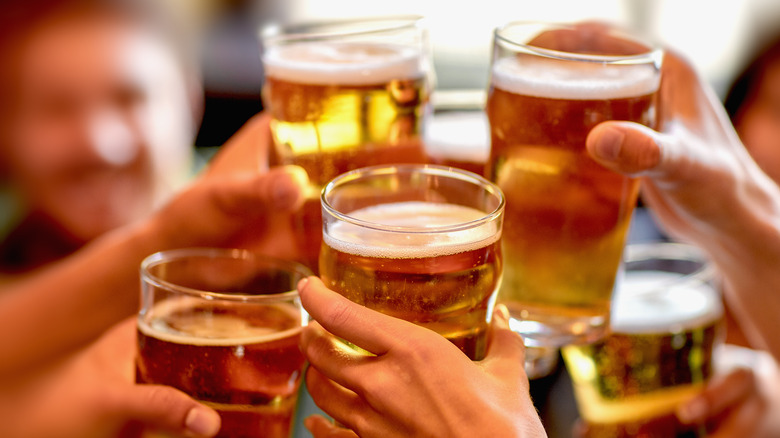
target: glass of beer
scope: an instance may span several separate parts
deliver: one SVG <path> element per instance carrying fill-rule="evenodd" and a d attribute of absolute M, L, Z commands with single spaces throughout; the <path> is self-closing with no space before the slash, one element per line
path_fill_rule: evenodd
<path fill-rule="evenodd" d="M 697 431 L 683 431 L 674 417 L 675 408 L 698 393 L 713 373 L 713 349 L 721 342 L 723 309 L 714 270 L 698 249 L 688 245 L 669 243 L 629 245 L 626 250 L 625 272 L 617 287 L 611 321 L 612 333 L 595 344 L 563 347 L 562 353 L 573 382 L 578 407 L 583 420 L 585 437 L 602 438 L 636 436 L 659 437 L 689 436 Z"/>
<path fill-rule="evenodd" d="M 298 347 L 301 330 L 308 318 L 302 309 L 296 289 L 297 282 L 312 273 L 300 264 L 252 254 L 244 250 L 182 249 L 152 254 L 141 265 L 141 308 L 138 318 L 138 337 L 136 371 L 136 382 L 167 385 L 177 388 L 218 411 L 223 419 L 219 437 L 253 437 L 288 438 L 290 430 L 305 360 Z"/>
<path fill-rule="evenodd" d="M 279 163 L 299 165 L 307 171 L 312 187 L 308 201 L 300 212 L 292 218 L 292 226 L 297 239 L 296 245 L 304 263 L 316 270 L 321 238 L 321 219 L 319 193 L 326 183 L 341 173 L 370 165 L 425 162 L 425 153 L 420 139 L 424 116 L 428 113 L 429 91 L 431 74 L 427 37 L 422 18 L 417 16 L 402 16 L 312 24 L 266 29 L 262 37 L 264 47 L 263 60 L 265 79 L 263 94 L 265 105 L 270 110 L 275 157 Z"/>
<path fill-rule="evenodd" d="M 637 40 L 595 24 L 568 25 L 514 22 L 495 30 L 490 88 L 486 107 L 491 133 L 491 150 L 486 176 L 503 190 L 507 198 L 505 235 L 503 245 L 506 268 L 498 300 L 510 309 L 512 327 L 523 335 L 528 346 L 551 347 L 592 342 L 604 336 L 609 326 L 610 304 L 614 283 L 638 191 L 638 181 L 606 170 L 587 155 L 585 144 L 589 130 L 603 121 L 620 119 L 656 128 L 662 52 Z"/>
<path fill-rule="evenodd" d="M 327 184 L 322 193 L 323 241 L 319 265 L 320 275 L 327 286 L 355 302 L 389 315 L 407 320 L 436 331 L 452 342 L 473 360 L 481 360 L 486 353 L 488 328 L 502 272 L 502 263 L 500 243 L 504 205 L 503 195 L 497 187 L 480 176 L 463 170 L 431 165 L 393 165 L 364 168 L 343 174 Z"/>

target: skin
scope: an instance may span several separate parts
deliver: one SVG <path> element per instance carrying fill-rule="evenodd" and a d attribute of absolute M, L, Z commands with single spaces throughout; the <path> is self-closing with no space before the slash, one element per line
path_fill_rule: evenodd
<path fill-rule="evenodd" d="M 28 209 L 42 213 L 59 225 L 65 235 L 75 242 L 84 243 L 120 226 L 127 225 L 144 217 L 185 180 L 191 159 L 191 143 L 194 132 L 193 113 L 194 103 L 185 85 L 191 82 L 166 42 L 132 22 L 101 15 L 55 20 L 38 27 L 24 43 L 13 65 L 15 82 L 7 86 L 14 90 L 0 126 L 0 151 L 11 182 L 24 200 Z"/>
<path fill-rule="evenodd" d="M 780 296 L 770 292 L 780 290 L 780 277 L 776 274 L 780 261 L 780 188 L 759 167 L 739 140 L 722 107 L 712 92 L 685 61 L 674 53 L 668 53 L 664 61 L 662 87 L 662 128 L 659 133 L 629 122 L 606 122 L 597 126 L 588 136 L 587 147 L 591 156 L 607 168 L 641 178 L 643 196 L 666 230 L 681 240 L 691 242 L 705 250 L 718 268 L 723 278 L 725 299 L 754 347 L 767 350 L 777 359 L 780 355 L 780 334 L 776 329 L 776 316 L 780 310 Z M 679 408 L 678 417 L 683 424 L 704 423 L 716 428 L 717 436 L 744 436 L 746 430 L 773 436 L 763 405 L 768 397 L 757 389 L 752 372 L 738 370 L 711 383 L 703 394 Z"/>
<path fill-rule="evenodd" d="M 749 152 L 765 173 L 780 184 L 780 61 L 776 60 L 766 67 L 760 80 L 755 86 L 754 97 L 743 105 L 738 114 L 735 127 L 739 135 Z"/>
<path fill-rule="evenodd" d="M 524 347 L 521 337 L 509 329 L 507 311 L 503 308 L 495 313 L 490 335 L 491 341 L 486 358 L 479 362 L 473 362 L 456 347 L 437 333 L 405 321 L 382 314 L 359 305 L 326 288 L 317 277 L 301 280 L 298 288 L 303 305 L 315 321 L 304 329 L 300 346 L 310 363 L 306 377 L 307 387 L 315 403 L 350 430 L 337 427 L 320 417 L 308 418 L 306 425 L 315 437 L 429 437 L 438 436 L 461 437 L 486 436 L 519 437 L 542 437 L 547 436 L 530 399 L 528 381 L 523 369 Z M 345 346 L 339 338 L 347 340 L 370 353 L 361 353 Z"/>
<path fill-rule="evenodd" d="M 268 168 L 255 160 L 253 166 L 234 168 L 233 163 L 246 163 L 249 157 L 264 157 L 267 145 L 259 140 L 268 129 L 268 117 L 262 116 L 252 120 L 225 145 L 203 176 L 153 215 L 135 224 L 119 228 L 96 239 L 77 253 L 32 275 L 7 284 L 0 296 L 0 342 L 5 352 L 0 363 L 0 405 L 8 407 L 7 416 L 12 419 L 43 418 L 39 435 L 27 435 L 26 428 L 21 436 L 64 436 L 113 437 L 118 427 L 130 437 L 143 425 L 178 433 L 187 428 L 189 435 L 212 436 L 215 430 L 214 415 L 211 409 L 191 411 L 196 403 L 181 393 L 170 388 L 135 386 L 128 377 L 128 353 L 133 353 L 132 321 L 92 347 L 86 347 L 113 325 L 138 312 L 138 267 L 142 259 L 156 251 L 184 247 L 247 247 L 259 253 L 276 254 L 279 243 L 291 239 L 286 230 L 274 227 L 275 223 L 302 206 L 308 181 L 304 170 L 297 167 Z M 0 435 L 13 437 L 23 425 L 0 420 Z M 46 424 L 62 425 L 55 433 L 46 428 Z M 35 402 L 16 403 L 23 399 Z"/>
<path fill-rule="evenodd" d="M 135 318 L 130 318 L 114 327 L 94 343 L 47 372 L 3 390 L 0 394 L 0 417 L 3 436 L 9 438 L 43 438 L 55 436 L 62 438 L 137 436 L 145 429 L 164 431 L 175 436 L 202 437 L 214 436 L 220 428 L 220 417 L 215 411 L 198 403 L 180 391 L 162 385 L 134 385 L 135 335 Z"/>

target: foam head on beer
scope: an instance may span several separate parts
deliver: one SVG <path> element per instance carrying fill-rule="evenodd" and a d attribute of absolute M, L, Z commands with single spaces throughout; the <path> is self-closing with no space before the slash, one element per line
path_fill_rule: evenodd
<path fill-rule="evenodd" d="M 691 280 L 677 283 L 683 276 L 678 273 L 654 271 L 632 271 L 627 273 L 619 285 L 615 294 L 611 324 L 613 332 L 631 334 L 676 332 L 711 324 L 720 319 L 723 313 L 721 299 L 710 284 Z"/>
<path fill-rule="evenodd" d="M 316 85 L 370 85 L 386 83 L 395 80 L 420 78 L 423 74 L 420 51 L 414 48 L 391 44 L 348 42 L 315 42 L 311 43 L 295 43 L 270 47 L 265 52 L 263 58 L 265 72 L 267 76 L 303 84 Z"/>
<path fill-rule="evenodd" d="M 598 62 L 579 63 L 574 66 L 570 62 L 547 58 L 536 58 L 524 55 L 499 59 L 494 62 L 492 73 L 492 85 L 510 93 L 555 99 L 586 100 L 617 99 L 648 95 L 656 91 L 660 83 L 660 76 L 653 65 L 633 65 L 607 66 Z"/>
<path fill-rule="evenodd" d="M 421 202 L 404 202 L 383 204 L 351 212 L 350 217 L 368 224 L 374 224 L 384 227 L 394 227 L 419 228 L 419 233 L 386 233 L 379 230 L 349 222 L 337 222 L 330 225 L 323 237 L 327 245 L 342 252 L 368 257 L 399 259 L 413 259 L 430 258 L 467 252 L 484 247 L 497 241 L 500 237 L 496 224 L 492 221 L 476 228 L 456 229 L 445 232 L 433 232 L 438 227 L 448 227 L 480 220 L 486 216 L 485 212 L 469 207 L 453 204 Z"/>

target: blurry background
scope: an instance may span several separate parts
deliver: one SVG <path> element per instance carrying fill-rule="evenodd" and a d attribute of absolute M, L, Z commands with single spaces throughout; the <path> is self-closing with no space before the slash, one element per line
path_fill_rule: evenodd
<path fill-rule="evenodd" d="M 486 0 L 458 4 L 433 0 L 364 1 L 360 0 L 170 0 L 191 22 L 199 41 L 206 94 L 205 118 L 197 140 L 198 147 L 220 145 L 248 118 L 262 109 L 260 95 L 263 77 L 256 30 L 264 26 L 305 21 L 393 14 L 418 14 L 427 17 L 433 51 L 438 90 L 484 90 L 487 81 L 492 29 L 501 23 L 513 20 L 540 20 L 573 21 L 592 19 L 616 23 L 661 43 L 670 45 L 685 53 L 722 97 L 733 78 L 756 45 L 780 27 L 780 2 L 773 0 L 594 0 L 586 2 L 575 0 L 532 1 L 524 0 Z"/>

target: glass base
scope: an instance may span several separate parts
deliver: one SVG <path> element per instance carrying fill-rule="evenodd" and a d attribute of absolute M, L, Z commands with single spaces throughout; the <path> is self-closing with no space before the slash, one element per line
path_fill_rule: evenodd
<path fill-rule="evenodd" d="M 524 342 L 527 347 L 537 347 L 558 348 L 568 345 L 579 345 L 593 343 L 603 338 L 608 334 L 609 328 L 608 318 L 600 316 L 585 316 L 577 318 L 570 318 L 550 319 L 543 322 L 510 318 L 509 324 L 511 329 L 523 336 Z"/>
<path fill-rule="evenodd" d="M 539 347 L 526 347 L 525 354 L 525 361 L 524 366 L 526 374 L 529 380 L 532 380 L 544 377 L 552 373 L 557 367 L 559 360 L 559 353 L 557 348 Z"/>

